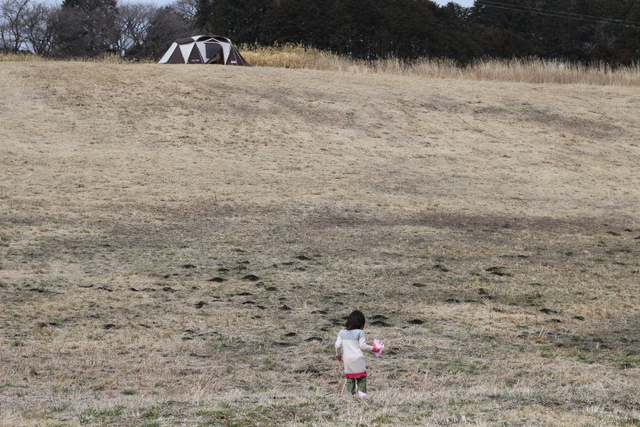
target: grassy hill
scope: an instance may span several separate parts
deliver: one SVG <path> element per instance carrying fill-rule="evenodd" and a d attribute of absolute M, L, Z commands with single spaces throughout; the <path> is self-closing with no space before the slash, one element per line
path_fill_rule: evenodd
<path fill-rule="evenodd" d="M 43 62 L 0 62 L 0 426 L 359 425 L 599 426 L 640 424 L 638 385 L 640 378 L 640 114 L 640 87 L 536 84 L 255 67 L 250 68 Z M 345 318 L 354 308 L 365 312 L 367 340 L 380 339 L 388 346 L 380 359 L 368 355 L 369 397 L 360 401 L 342 392 L 341 365 L 334 358 L 333 342 Z"/>

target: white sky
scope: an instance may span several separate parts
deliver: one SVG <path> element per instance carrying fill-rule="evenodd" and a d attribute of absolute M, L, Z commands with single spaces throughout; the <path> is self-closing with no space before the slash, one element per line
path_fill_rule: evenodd
<path fill-rule="evenodd" d="M 137 3 L 150 3 L 155 4 L 159 6 L 170 4 L 174 2 L 174 0 L 119 0 L 119 2 L 123 2 L 128 3 L 126 2 Z M 473 5 L 474 0 L 455 0 L 453 2 L 465 7 L 469 7 Z M 442 5 L 448 4 L 450 0 L 432 0 L 436 3 Z"/>
<path fill-rule="evenodd" d="M 155 4 L 159 6 L 170 4 L 174 2 L 174 0 L 119 0 L 119 3 L 150 3 Z M 475 0 L 454 0 L 453 2 L 465 7 L 471 7 Z M 452 0 L 431 0 L 440 5 L 444 5 L 450 2 Z M 59 5 L 63 1 L 59 0 L 48 0 L 47 3 Z"/>
<path fill-rule="evenodd" d="M 119 3 L 149 3 L 161 6 L 167 5 L 172 3 L 176 0 L 118 0 Z M 445 5 L 450 2 L 453 2 L 465 7 L 469 7 L 473 6 L 475 0 L 431 0 L 440 5 Z M 62 3 L 62 0 L 46 0 L 44 1 L 50 4 L 59 5 Z"/>
<path fill-rule="evenodd" d="M 474 0 L 457 0 L 452 2 L 457 3 L 465 7 L 469 7 L 473 6 Z M 440 5 L 444 5 L 450 2 L 449 0 L 432 0 L 436 3 Z"/>

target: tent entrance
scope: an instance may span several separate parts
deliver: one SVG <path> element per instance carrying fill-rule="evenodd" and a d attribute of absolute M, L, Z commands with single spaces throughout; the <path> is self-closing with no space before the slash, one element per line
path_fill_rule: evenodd
<path fill-rule="evenodd" d="M 206 64 L 224 64 L 223 53 L 223 49 L 221 45 L 216 43 L 205 43 L 205 57 L 208 58 Z"/>

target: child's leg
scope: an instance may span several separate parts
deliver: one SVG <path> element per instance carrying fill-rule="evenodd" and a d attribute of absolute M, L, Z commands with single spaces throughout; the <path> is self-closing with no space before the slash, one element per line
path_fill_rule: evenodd
<path fill-rule="evenodd" d="M 346 384 L 347 390 L 351 395 L 355 394 L 356 390 L 356 379 L 352 378 L 347 378 L 346 380 Z"/>
<path fill-rule="evenodd" d="M 366 393 L 366 377 L 362 377 L 357 380 L 357 387 L 358 391 L 363 392 L 361 393 Z"/>

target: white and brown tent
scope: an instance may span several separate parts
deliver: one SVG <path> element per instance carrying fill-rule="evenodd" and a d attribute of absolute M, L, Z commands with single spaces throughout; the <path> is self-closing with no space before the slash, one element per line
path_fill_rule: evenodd
<path fill-rule="evenodd" d="M 200 35 L 176 40 L 170 47 L 160 60 L 158 64 L 174 64 L 178 63 L 183 64 L 222 64 L 227 65 L 250 66 L 233 45 L 230 39 L 221 36 L 209 35 Z"/>

